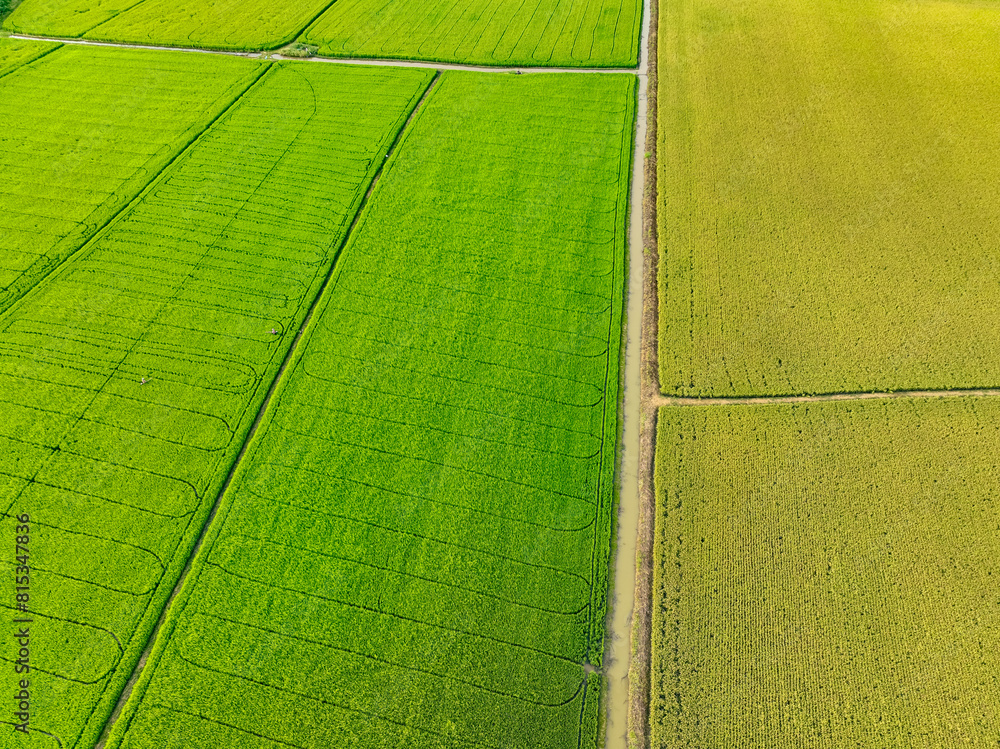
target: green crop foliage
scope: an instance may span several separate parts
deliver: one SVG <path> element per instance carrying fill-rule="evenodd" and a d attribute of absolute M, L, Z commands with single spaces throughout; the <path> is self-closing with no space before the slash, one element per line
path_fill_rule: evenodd
<path fill-rule="evenodd" d="M 375 0 L 338 0 L 303 34 L 303 40 L 319 46 L 319 54 L 328 56 L 426 60 L 504 66 L 625 67 L 637 65 L 642 11 L 642 3 L 637 0 L 600 0 L 596 2 L 545 0 L 527 2 L 479 0 L 465 2 L 402 0 L 389 4 Z"/>
<path fill-rule="evenodd" d="M 64 748 L 93 746 L 169 595 L 297 330 L 311 305 L 384 154 L 432 77 L 431 71 L 276 64 L 130 207 L 92 242 L 0 317 L 0 494 L 11 534 L 15 516 L 28 513 L 33 524 L 31 614 L 35 621 L 32 682 L 33 736 L 54 735 Z M 3 746 L 41 746 L 10 731 Z M 2 658 L 12 660 L 17 644 L 6 637 Z M 80 51 L 80 66 L 94 53 Z"/>
<path fill-rule="evenodd" d="M 2 26 L 8 30 L 20 33 L 171 46 L 241 50 L 272 49 L 291 41 L 328 6 L 328 0 L 300 0 L 283 4 L 277 13 L 274 5 L 260 0 L 180 0 L 67 0 L 23 0 Z"/>
<path fill-rule="evenodd" d="M 0 39 L 0 79 L 19 67 L 44 55 L 59 47 L 59 43 L 41 42 L 14 39 L 6 37 Z M 10 125 L 6 125 L 4 135 L 10 132 Z"/>
<path fill-rule="evenodd" d="M 183 746 L 414 747 L 595 747 L 597 739 L 600 676 L 587 677 L 584 663 L 601 664 L 612 514 L 626 216 L 636 81 L 632 76 L 489 75 L 445 72 L 407 131 L 378 183 L 226 497 L 108 746 L 126 748 Z"/>
<path fill-rule="evenodd" d="M 187 47 L 191 46 L 239 50 L 272 49 L 291 42 L 329 4 L 327 0 L 298 0 L 281 4 L 279 13 L 273 3 L 263 0 L 224 0 L 220 2 L 207 2 L 203 0 L 146 0 L 130 11 L 117 16 L 88 31 L 85 38 L 159 44 Z"/>
<path fill-rule="evenodd" d="M 323 56 L 416 59 L 509 66 L 623 67 L 637 65 L 642 11 L 642 1 L 537 0 L 524 4 L 509 0 L 498 3 L 482 0 L 461 4 L 435 0 L 430 4 L 404 0 L 389 5 L 372 0 L 299 0 L 281 5 L 280 12 L 262 0 L 67 0 L 23 0 L 2 26 L 14 32 L 121 42 L 237 50 L 274 49 L 294 40 L 307 29 L 302 41 L 318 45 Z"/>
<path fill-rule="evenodd" d="M 3 184 L 0 194 L 0 312 L 11 305 L 89 239 L 135 196 L 262 73 L 264 64 L 240 59 L 73 47 L 67 45 L 51 53 L 52 45 L 5 40 L 0 52 L 0 118 L 5 124 L 0 144 Z"/>
<path fill-rule="evenodd" d="M 1000 737 L 1000 682 L 1000 553 L 996 455 L 1000 445 L 1000 403 L 995 399 L 947 398 L 724 407 L 677 407 L 660 409 L 658 427 L 651 697 L 652 748 L 694 746 L 704 749 L 814 747 L 993 746 Z"/>
<path fill-rule="evenodd" d="M 89 30 L 140 4 L 144 0 L 22 0 L 14 11 L 4 22 L 3 28 L 12 32 L 73 38 L 80 37 Z"/>
<path fill-rule="evenodd" d="M 997 386 L 1000 382 L 1000 322 L 997 197 L 1000 180 L 1000 120 L 996 115 L 1000 76 L 996 50 L 1000 17 L 993 3 L 892 0 L 753 0 L 736 5 L 718 0 L 683 0 L 661 5 L 659 41 L 659 224 L 661 248 L 659 365 L 664 392 L 689 395 L 778 394 Z"/>

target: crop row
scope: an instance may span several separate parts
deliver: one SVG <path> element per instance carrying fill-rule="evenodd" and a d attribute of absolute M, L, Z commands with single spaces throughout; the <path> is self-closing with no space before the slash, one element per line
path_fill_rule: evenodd
<path fill-rule="evenodd" d="M 433 89 L 385 169 L 238 470 L 109 745 L 134 749 L 178 741 L 229 746 L 596 746 L 600 684 L 585 664 L 601 665 L 612 516 L 624 238 L 635 80 L 627 76 L 573 77 L 445 73 Z M 572 154 L 575 179 L 560 178 L 560 168 Z"/>
<path fill-rule="evenodd" d="M 159 53 L 125 56 L 113 51 L 63 47 L 50 52 L 54 45 L 4 40 L 5 55 L 0 65 L 23 63 L 0 79 L 0 118 L 6 123 L 0 145 L 0 167 L 5 175 L 0 190 L 0 312 L 6 309 L 75 251 L 141 191 L 193 139 L 263 72 L 260 63 L 221 57 L 203 61 Z"/>
<path fill-rule="evenodd" d="M 38 619 L 37 674 L 32 680 L 36 730 L 56 736 L 64 747 L 92 746 L 145 644 L 293 337 L 329 268 L 353 216 L 388 147 L 432 76 L 422 71 L 272 66 L 264 77 L 81 253 L 57 270 L 0 318 L 0 399 L 5 417 L 0 423 L 0 484 L 7 516 L 29 514 L 34 528 L 32 614 Z M 88 50 L 63 75 L 87 68 Z M 116 59 L 147 58 L 146 53 L 115 53 Z"/>

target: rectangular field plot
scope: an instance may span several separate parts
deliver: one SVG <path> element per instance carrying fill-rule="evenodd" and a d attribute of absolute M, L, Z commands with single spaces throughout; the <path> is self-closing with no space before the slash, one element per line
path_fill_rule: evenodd
<path fill-rule="evenodd" d="M 77 255 L 0 318 L 0 499 L 11 530 L 14 516 L 30 515 L 32 580 L 30 614 L 34 619 L 31 738 L 19 744 L 13 730 L 3 746 L 47 746 L 47 734 L 66 749 L 92 747 L 188 557 L 246 434 L 383 156 L 432 77 L 428 70 L 276 65 L 132 206 Z M 12 661 L 17 642 L 7 637 L 0 658 Z"/>
<path fill-rule="evenodd" d="M 632 76 L 527 76 L 445 73 L 431 91 L 386 168 L 245 458 L 109 745 L 133 749 L 181 744 L 232 747 L 537 747 L 574 749 L 595 746 L 601 683 L 585 664 L 601 664 L 612 512 L 627 194 L 636 82 Z"/>
<path fill-rule="evenodd" d="M 465 3 L 437 0 L 428 3 L 406 0 L 387 4 L 378 0 L 338 0 L 303 34 L 303 41 L 318 45 L 321 56 L 428 60 L 502 66 L 627 67 L 637 65 L 642 11 L 642 3 L 637 0 L 565 0 L 533 0 L 523 3 L 510 0 L 475 0 Z"/>
<path fill-rule="evenodd" d="M 1000 255 L 1000 118 L 1000 70 L 995 63 L 1000 17 L 995 4 L 971 2 L 868 0 L 847 4 L 813 0 L 756 0 L 736 6 L 717 0 L 687 0 L 664 7 L 660 15 L 659 173 L 661 385 L 666 393 L 686 395 L 789 394 L 989 387 L 1000 385 Z"/>
<path fill-rule="evenodd" d="M 684 746 L 706 749 L 747 749 L 995 746 L 1000 740 L 1000 586 L 1000 507 L 997 503 L 1000 444 L 1000 399 L 948 399 L 834 402 L 759 406 L 666 408 L 659 410 L 653 602 L 651 728 L 653 749 Z"/>
<path fill-rule="evenodd" d="M 178 3 L 161 0 L 83 0 L 24 0 L 4 23 L 4 28 L 18 33 L 157 45 L 239 50 L 273 49 L 291 41 L 328 6 L 328 0 L 298 0 L 282 3 L 280 10 L 262 0 L 186 0 Z"/>
<path fill-rule="evenodd" d="M 263 72 L 262 63 L 243 59 L 64 46 L 3 76 L 4 66 L 46 52 L 51 45 L 0 39 L 0 120 L 3 124 L 0 155 L 0 312 L 6 309 L 88 239 L 132 199 Z"/>

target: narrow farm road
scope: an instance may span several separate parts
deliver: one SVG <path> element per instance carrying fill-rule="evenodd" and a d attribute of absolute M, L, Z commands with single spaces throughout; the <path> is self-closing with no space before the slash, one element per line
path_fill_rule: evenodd
<path fill-rule="evenodd" d="M 644 242 L 646 179 L 649 66 L 650 0 L 644 0 L 638 75 L 638 90 L 629 212 L 629 260 L 626 333 L 623 380 L 622 441 L 619 474 L 619 492 L 614 569 L 613 600 L 609 602 L 609 615 L 604 672 L 607 686 L 606 749 L 627 749 L 630 700 L 629 679 L 632 653 L 631 636 L 637 589 L 637 550 L 640 510 L 640 477 L 643 458 L 640 446 L 643 415 L 644 264 L 646 255 Z"/>

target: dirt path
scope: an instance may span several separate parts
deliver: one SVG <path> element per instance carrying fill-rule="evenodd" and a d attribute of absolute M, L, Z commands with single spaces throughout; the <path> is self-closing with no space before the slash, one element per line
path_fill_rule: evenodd
<path fill-rule="evenodd" d="M 643 70 L 646 74 L 647 100 L 643 172 L 644 188 L 641 194 L 642 218 L 640 243 L 642 247 L 642 306 L 641 313 L 639 448 L 636 485 L 637 495 L 637 526 L 633 560 L 634 591 L 630 638 L 630 660 L 627 678 L 627 749 L 646 749 L 648 742 L 652 584 L 652 556 L 654 537 L 655 503 L 654 476 L 656 419 L 660 389 L 658 374 L 658 289 L 657 284 L 658 248 L 656 204 L 657 186 L 657 86 L 658 0 L 646 0 L 643 45 Z"/>
<path fill-rule="evenodd" d="M 494 73 L 583 73 L 587 74 L 610 73 L 622 73 L 635 75 L 639 72 L 634 68 L 569 68 L 547 67 L 495 67 L 406 60 L 354 58 L 299 57 L 283 56 L 277 52 L 244 52 L 165 46 L 122 43 L 17 34 L 11 34 L 10 38 L 14 39 L 53 42 L 69 44 L 119 48 L 169 51 L 234 56 L 255 59 L 287 60 L 319 63 L 418 68 L 437 70 L 458 70 Z"/>
<path fill-rule="evenodd" d="M 626 336 L 623 384 L 623 414 L 616 552 L 614 564 L 613 600 L 609 604 L 606 651 L 603 671 L 606 683 L 605 749 L 626 749 L 628 745 L 628 726 L 630 707 L 629 679 L 632 653 L 631 634 L 636 597 L 637 539 L 640 516 L 641 431 L 644 420 L 643 347 L 648 334 L 644 329 L 644 279 L 648 270 L 644 268 L 647 248 L 644 243 L 644 227 L 647 220 L 644 197 L 647 193 L 647 143 L 650 0 L 644 0 L 638 79 L 638 89 L 629 218 L 629 261 Z"/>

